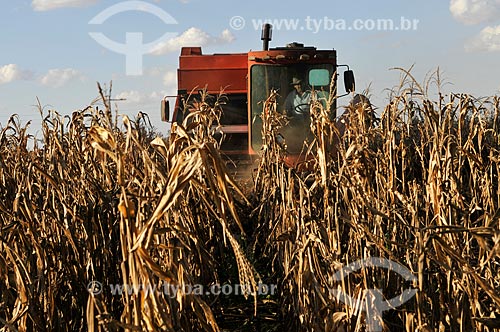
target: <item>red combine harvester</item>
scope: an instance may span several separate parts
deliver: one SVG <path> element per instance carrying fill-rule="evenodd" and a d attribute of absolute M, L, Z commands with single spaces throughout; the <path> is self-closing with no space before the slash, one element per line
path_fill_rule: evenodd
<path fill-rule="evenodd" d="M 271 90 L 277 90 L 279 95 L 277 103 L 280 110 L 285 110 L 286 98 L 295 88 L 293 84 L 300 78 L 304 91 L 311 90 L 326 100 L 330 92 L 331 82 L 336 89 L 337 71 L 339 67 L 347 67 L 343 74 L 346 93 L 354 92 L 354 73 L 345 65 L 337 65 L 336 50 L 320 50 L 294 42 L 283 47 L 268 48 L 271 37 L 271 24 L 264 24 L 262 32 L 263 50 L 231 54 L 202 54 L 201 47 L 183 47 L 179 58 L 178 81 L 178 93 L 171 121 L 180 123 L 184 118 L 184 104 L 189 95 L 194 98 L 199 89 L 206 89 L 207 94 L 216 95 L 223 90 L 228 99 L 226 104 L 222 106 L 221 131 L 226 135 L 221 146 L 222 152 L 228 156 L 236 158 L 258 156 L 262 143 L 261 131 L 262 121 L 260 117 L 263 107 L 262 102 L 267 99 Z M 307 112 L 301 114 L 292 110 L 293 115 L 289 114 L 292 119 L 289 124 L 283 131 L 289 154 L 298 155 L 306 138 L 310 132 Z M 169 101 L 165 98 L 162 102 L 162 121 L 169 121 Z M 330 109 L 335 113 L 335 103 Z M 297 109 L 305 106 L 300 104 Z"/>

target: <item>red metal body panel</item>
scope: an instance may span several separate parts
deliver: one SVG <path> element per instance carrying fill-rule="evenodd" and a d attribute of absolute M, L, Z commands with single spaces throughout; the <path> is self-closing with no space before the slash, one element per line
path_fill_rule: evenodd
<path fill-rule="evenodd" d="M 247 61 L 248 57 L 247 53 L 239 53 L 237 54 L 190 55 L 181 55 L 179 59 L 178 80 L 178 90 L 185 90 L 189 93 L 193 88 L 202 89 L 207 87 L 207 92 L 211 94 L 218 94 L 223 88 L 226 94 L 235 93 L 245 93 L 247 90 L 247 84 L 246 80 L 248 68 Z"/>
<path fill-rule="evenodd" d="M 291 49 L 283 48 L 279 48 L 263 51 L 252 51 L 248 53 L 249 67 L 253 64 L 264 64 L 262 63 L 271 64 L 275 63 L 284 64 L 296 64 L 301 62 L 310 64 L 317 63 L 330 63 L 336 66 L 336 50 L 317 50 L 314 48 L 289 48 Z M 307 56 L 307 58 L 301 58 L 301 56 Z"/>

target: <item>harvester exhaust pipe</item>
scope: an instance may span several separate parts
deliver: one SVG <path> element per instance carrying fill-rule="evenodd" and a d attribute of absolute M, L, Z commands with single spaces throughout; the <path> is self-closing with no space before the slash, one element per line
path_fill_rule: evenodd
<path fill-rule="evenodd" d="M 261 40 L 263 41 L 263 50 L 265 51 L 269 50 L 269 41 L 271 41 L 272 37 L 272 25 L 268 23 L 267 23 L 263 25 L 262 30 Z"/>

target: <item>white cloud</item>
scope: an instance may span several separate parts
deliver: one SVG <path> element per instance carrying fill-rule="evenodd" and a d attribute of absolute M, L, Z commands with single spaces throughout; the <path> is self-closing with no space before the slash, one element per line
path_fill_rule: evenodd
<path fill-rule="evenodd" d="M 20 71 L 17 65 L 15 64 L 10 64 L 0 67 L 0 84 L 7 83 L 8 83 L 17 79 L 18 79 L 19 75 L 20 75 Z"/>
<path fill-rule="evenodd" d="M 18 65 L 14 64 L 6 64 L 8 65 L 0 66 L 0 84 L 8 83 L 13 81 L 22 79 L 23 80 L 27 80 L 32 79 L 33 75 L 34 74 L 30 71 L 21 69 Z"/>
<path fill-rule="evenodd" d="M 164 74 L 163 79 L 164 86 L 169 90 L 167 91 L 173 90 L 175 93 L 175 91 L 177 87 L 177 73 L 174 71 L 168 71 Z"/>
<path fill-rule="evenodd" d="M 74 69 L 70 68 L 63 69 L 52 69 L 47 72 L 42 78 L 41 76 L 40 82 L 44 85 L 55 87 L 60 87 L 73 80 L 78 79 L 82 79 L 83 75 L 78 71 Z"/>
<path fill-rule="evenodd" d="M 155 91 L 150 93 L 146 92 L 142 92 L 137 90 L 130 90 L 126 91 L 122 91 L 113 98 L 120 99 L 125 99 L 121 101 L 119 106 L 121 105 L 132 106 L 130 108 L 136 108 L 139 110 L 151 105 L 155 104 L 159 104 L 160 100 L 164 97 L 164 93 Z"/>
<path fill-rule="evenodd" d="M 153 51 L 152 54 L 157 55 L 161 55 L 172 52 L 178 52 L 182 46 L 203 46 L 215 44 L 220 44 L 229 43 L 233 41 L 234 37 L 232 33 L 227 29 L 223 31 L 219 37 L 214 37 L 203 31 L 195 27 L 191 27 L 180 35 L 167 41 L 158 44 Z"/>
<path fill-rule="evenodd" d="M 101 0 L 32 0 L 32 6 L 35 11 L 46 11 L 55 9 L 59 8 L 72 7 L 82 7 L 94 4 Z"/>
<path fill-rule="evenodd" d="M 496 25 L 498 26 L 484 28 L 479 34 L 470 40 L 465 44 L 465 49 L 470 52 L 475 51 L 500 51 L 500 25 Z"/>
<path fill-rule="evenodd" d="M 468 25 L 489 22 L 500 18 L 500 0 L 450 0 L 449 8 L 454 18 L 460 22 Z"/>
<path fill-rule="evenodd" d="M 152 77 L 159 76 L 163 75 L 167 70 L 168 69 L 164 66 L 158 66 L 154 67 L 149 67 L 144 69 L 145 74 Z"/>

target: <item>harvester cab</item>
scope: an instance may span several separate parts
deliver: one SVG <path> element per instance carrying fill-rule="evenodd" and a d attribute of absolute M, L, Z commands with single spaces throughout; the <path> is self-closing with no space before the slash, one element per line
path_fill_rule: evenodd
<path fill-rule="evenodd" d="M 324 50 L 294 42 L 283 47 L 269 48 L 272 32 L 270 24 L 264 24 L 262 32 L 263 50 L 241 53 L 203 55 L 200 47 L 183 47 L 179 58 L 178 79 L 178 91 L 171 119 L 168 100 L 165 98 L 162 102 L 162 121 L 182 122 L 187 112 L 186 101 L 189 95 L 195 99 L 198 89 L 206 89 L 207 94 L 218 95 L 222 90 L 228 101 L 222 106 L 223 112 L 220 120 L 221 130 L 225 135 L 221 147 L 222 152 L 229 156 L 250 157 L 259 155 L 262 145 L 262 119 L 263 103 L 270 95 L 271 91 L 277 91 L 277 107 L 284 112 L 286 107 L 292 105 L 291 109 L 297 111 L 291 113 L 301 113 L 298 119 L 292 119 L 283 132 L 288 151 L 291 155 L 300 153 L 304 141 L 310 132 L 309 126 L 304 124 L 309 120 L 307 101 L 299 102 L 304 95 L 299 96 L 297 82 L 306 93 L 314 92 L 317 98 L 329 103 L 332 118 L 336 117 L 336 98 L 328 98 L 331 92 L 336 93 L 338 71 L 339 67 L 347 67 L 343 74 L 346 95 L 355 90 L 354 74 L 347 65 L 338 65 L 335 49 Z"/>

